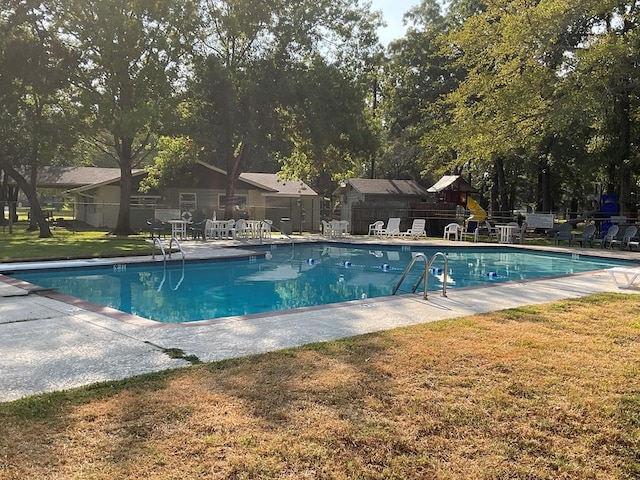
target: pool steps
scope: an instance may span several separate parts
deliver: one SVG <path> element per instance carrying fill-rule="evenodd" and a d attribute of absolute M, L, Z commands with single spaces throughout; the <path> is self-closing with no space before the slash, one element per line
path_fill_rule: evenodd
<path fill-rule="evenodd" d="M 392 291 L 392 295 L 395 295 L 401 285 L 415 264 L 419 259 L 423 260 L 425 264 L 425 269 L 421 276 L 415 285 L 413 286 L 412 293 L 415 293 L 421 282 L 424 282 L 424 289 L 423 298 L 427 300 L 428 286 L 428 273 L 431 269 L 434 262 L 438 257 L 442 257 L 444 261 L 443 276 L 443 291 L 442 296 L 447 297 L 446 289 L 447 287 L 448 259 L 447 255 L 445 253 L 438 251 L 427 261 L 426 255 L 422 253 L 416 253 L 405 269 L 399 281 L 394 287 Z"/>

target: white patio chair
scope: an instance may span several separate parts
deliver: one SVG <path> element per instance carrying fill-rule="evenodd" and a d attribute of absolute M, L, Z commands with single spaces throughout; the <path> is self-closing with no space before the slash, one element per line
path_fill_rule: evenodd
<path fill-rule="evenodd" d="M 387 223 L 386 228 L 381 229 L 381 235 L 389 236 L 393 236 L 400 235 L 400 225 L 401 219 L 398 217 L 390 217 Z"/>
<path fill-rule="evenodd" d="M 409 236 L 413 238 L 417 238 L 421 236 L 427 238 L 426 229 L 425 231 L 426 223 L 426 219 L 414 219 L 410 228 L 406 232 L 401 232 L 400 236 Z"/>
<path fill-rule="evenodd" d="M 381 232 L 384 226 L 384 222 L 382 221 L 377 221 L 369 225 L 368 236 L 374 235 L 375 236 L 381 236 Z"/>
<path fill-rule="evenodd" d="M 261 234 L 263 238 L 271 238 L 273 221 L 269 219 L 266 219 L 262 221 L 261 226 Z"/>
<path fill-rule="evenodd" d="M 449 223 L 449 224 L 445 226 L 443 237 L 443 239 L 451 239 L 452 235 L 456 241 L 460 239 L 460 235 L 462 228 L 459 224 L 455 223 Z"/>

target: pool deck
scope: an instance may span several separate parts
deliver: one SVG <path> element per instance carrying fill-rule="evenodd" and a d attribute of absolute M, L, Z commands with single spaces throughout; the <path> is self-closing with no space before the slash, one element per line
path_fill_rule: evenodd
<path fill-rule="evenodd" d="M 601 292 L 640 293 L 640 288 L 619 289 L 605 270 L 570 276 L 468 289 L 449 290 L 446 298 L 436 291 L 430 292 L 426 301 L 419 294 L 354 301 L 327 306 L 185 324 L 159 324 L 119 313 L 114 310 L 94 307 L 51 292 L 34 291 L 0 274 L 0 403 L 40 393 L 68 389 L 103 381 L 124 379 L 136 375 L 191 365 L 185 358 L 171 358 L 166 351 L 176 349 L 203 362 L 207 362 L 262 353 L 280 349 L 416 324 L 583 296 Z M 211 242 L 186 241 L 183 246 L 187 259 L 237 256 L 239 247 L 250 254 L 254 245 L 247 241 Z M 395 239 L 385 240 L 356 237 L 340 240 L 344 242 L 422 246 L 497 245 L 428 239 L 424 241 Z M 579 248 L 526 246 L 530 249 L 579 253 L 631 260 L 640 265 L 640 252 Z M 88 264 L 151 261 L 150 256 L 83 261 Z M 295 238 L 295 242 L 325 240 L 310 236 Z M 286 241 L 275 238 L 264 243 Z M 0 264 L 3 271 L 11 264 Z M 155 261 L 163 261 L 157 254 Z"/>

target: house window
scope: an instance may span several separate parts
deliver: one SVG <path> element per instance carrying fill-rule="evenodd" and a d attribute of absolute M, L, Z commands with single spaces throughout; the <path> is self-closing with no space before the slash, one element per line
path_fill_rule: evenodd
<path fill-rule="evenodd" d="M 236 205 L 242 208 L 246 206 L 247 202 L 247 195 L 236 195 L 231 198 L 231 204 L 235 206 Z M 227 205 L 227 195 L 219 195 L 218 204 L 223 207 Z"/>
<path fill-rule="evenodd" d="M 197 208 L 196 195 L 195 193 L 179 193 L 179 207 L 181 212 L 188 210 L 193 211 Z"/>
<path fill-rule="evenodd" d="M 133 208 L 141 208 L 156 207 L 157 197 L 145 196 L 131 196 L 130 201 L 130 206 Z"/>

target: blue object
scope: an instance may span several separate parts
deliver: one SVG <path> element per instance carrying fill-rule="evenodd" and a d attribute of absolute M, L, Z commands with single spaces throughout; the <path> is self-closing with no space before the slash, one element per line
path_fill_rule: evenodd
<path fill-rule="evenodd" d="M 30 263 L 26 266 L 0 264 L 0 273 L 94 303 L 165 323 L 175 323 L 254 314 L 356 300 L 366 291 L 367 298 L 388 296 L 403 270 L 395 265 L 403 267 L 411 261 L 413 253 L 424 252 L 430 258 L 436 250 L 412 246 L 411 251 L 403 250 L 401 246 L 380 249 L 397 254 L 387 272 L 382 267 L 384 260 L 369 255 L 370 245 L 327 246 L 328 251 L 319 250 L 318 244 L 288 246 L 280 245 L 272 250 L 263 249 L 264 258 L 219 259 L 207 261 L 173 261 L 125 264 L 120 259 L 116 262 L 127 267 L 114 269 L 112 263 L 105 266 L 90 265 L 79 267 L 70 262 L 54 262 L 65 268 L 51 268 L 50 262 Z M 447 285 L 452 288 L 475 287 L 509 281 L 520 281 L 573 274 L 634 263 L 620 260 L 582 255 L 577 259 L 565 253 L 533 252 L 500 248 L 449 248 L 448 276 L 456 281 Z M 436 290 L 442 283 L 432 275 L 444 273 L 441 267 L 432 269 L 428 276 L 429 290 Z M 423 262 L 409 273 L 407 284 L 416 283 L 425 272 Z M 299 268 L 312 258 L 323 268 Z M 470 294 L 460 292 L 460 298 Z"/>

